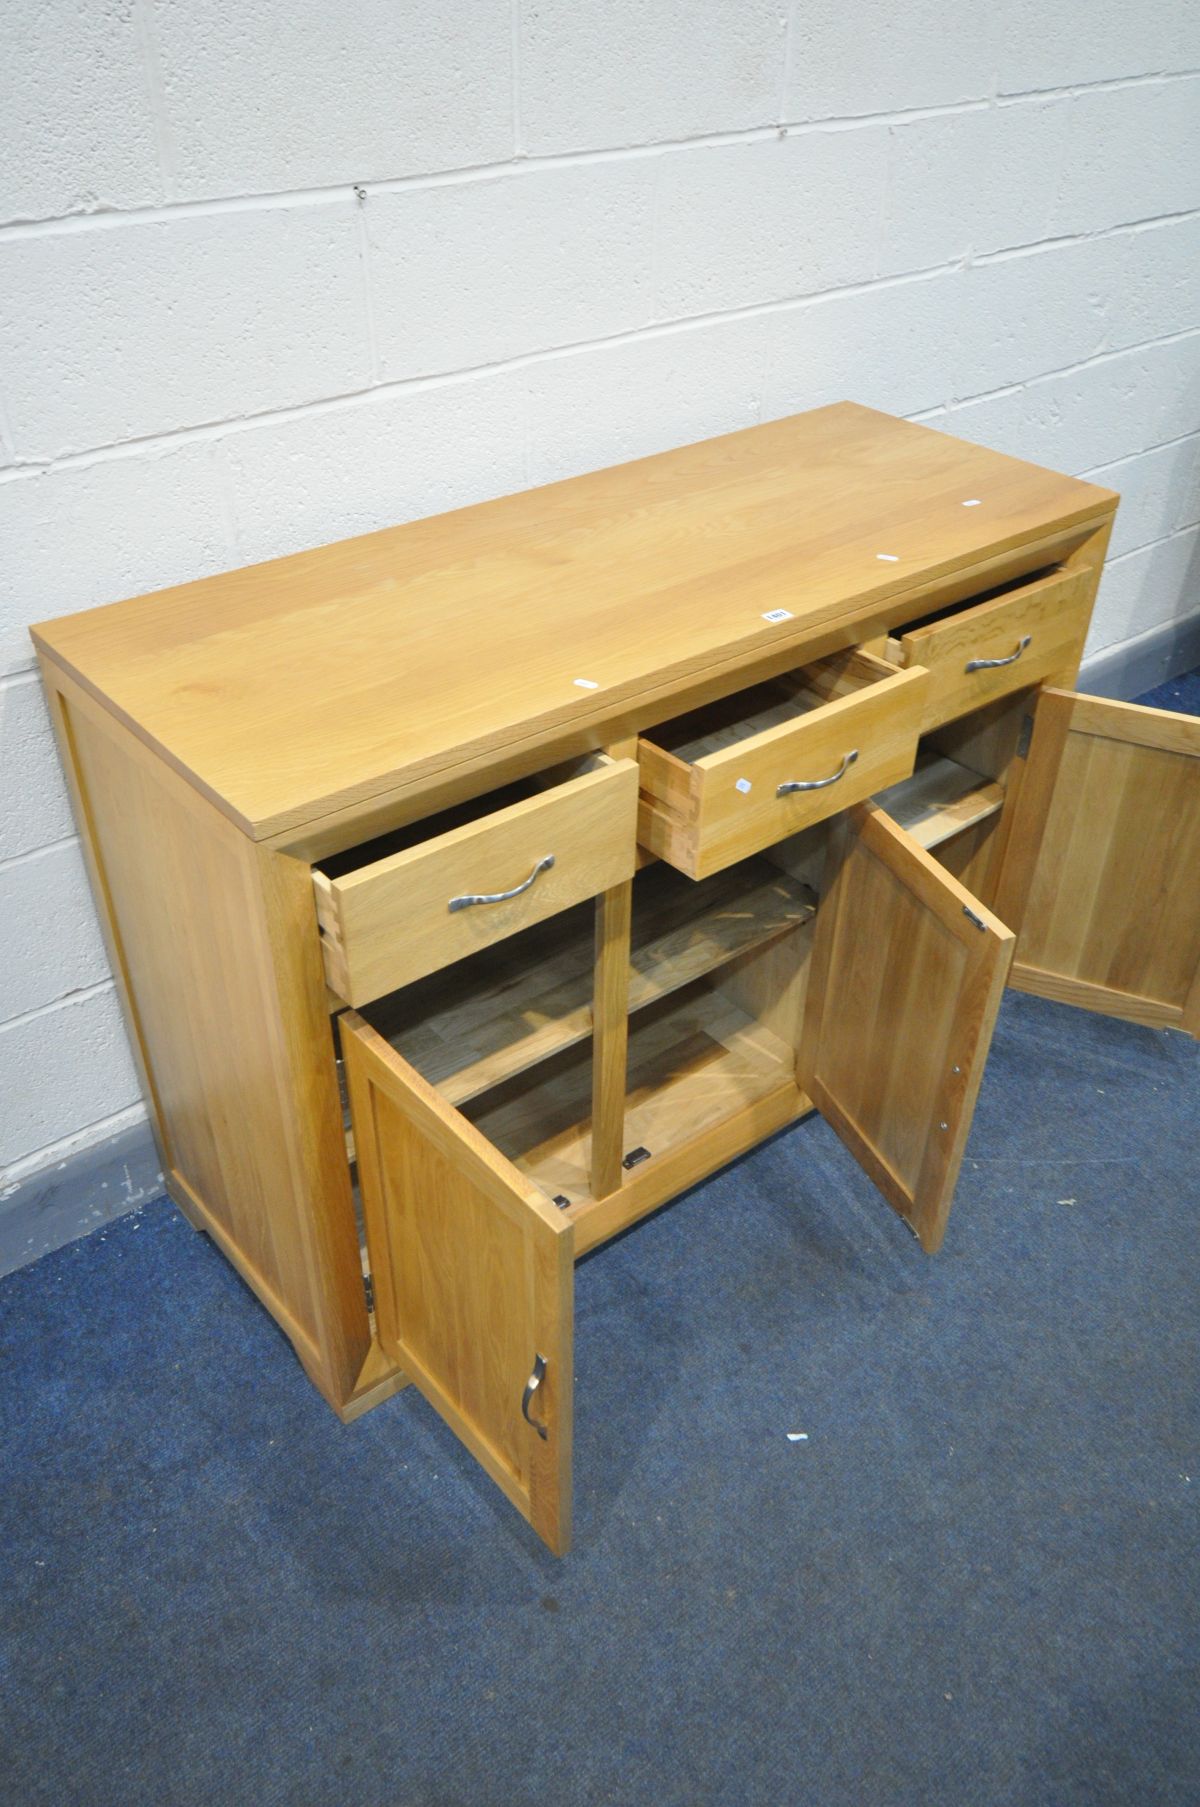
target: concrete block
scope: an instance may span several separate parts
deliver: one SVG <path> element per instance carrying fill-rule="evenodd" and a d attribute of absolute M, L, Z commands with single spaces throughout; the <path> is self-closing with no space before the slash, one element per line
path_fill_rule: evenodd
<path fill-rule="evenodd" d="M 1081 369 L 1060 372 L 999 396 L 981 398 L 954 407 L 946 419 L 946 430 L 1049 467 L 1078 474 L 1196 431 L 1195 397 L 1200 380 L 1200 334 L 1117 354 Z"/>
<path fill-rule="evenodd" d="M 758 418 L 764 338 L 762 318 L 726 321 L 548 359 L 528 369 L 530 483 L 545 483 L 753 425 Z"/>
<path fill-rule="evenodd" d="M 109 968 L 79 848 L 73 840 L 0 867 L 0 910 L 5 926 L 6 958 L 0 970 L 0 1021 L 40 1008 L 109 977 Z"/>
<path fill-rule="evenodd" d="M 1109 549 L 1110 560 L 1200 523 L 1200 432 L 1188 438 L 1101 467 L 1087 473 L 1088 479 L 1118 491 L 1122 496 Z"/>
<path fill-rule="evenodd" d="M 658 0 L 652 7 L 643 0 L 528 0 L 520 9 L 519 73 L 521 134 L 524 151 L 535 155 L 585 148 L 654 142 L 749 129 L 776 122 L 785 42 L 784 7 L 774 0 Z"/>
<path fill-rule="evenodd" d="M 0 684 L 0 861 L 37 849 L 74 833 L 72 818 L 39 678 L 30 673 Z"/>
<path fill-rule="evenodd" d="M 16 450 L 25 457 L 46 457 L 280 407 L 363 387 L 369 379 L 363 286 L 353 204 L 339 201 L 174 218 L 168 223 L 119 223 L 10 242 L 0 249 L 0 380 Z"/>
<path fill-rule="evenodd" d="M 140 1093 L 115 994 L 108 988 L 77 999 L 68 999 L 50 1011 L 0 1026 L 0 1095 L 6 1102 L 0 1117 L 0 1169 L 139 1102 Z"/>
<path fill-rule="evenodd" d="M 1179 5 L 1176 0 L 1147 0 L 1133 14 L 1124 0 L 1040 0 L 1010 0 L 1008 5 L 991 9 L 989 20 L 999 92 L 1009 94 L 1121 79 L 1159 71 L 1195 69 L 1200 62 L 1200 14 L 1192 7 Z"/>
<path fill-rule="evenodd" d="M 884 275 L 932 267 L 974 255 L 1030 244 L 1050 235 L 1057 176 L 1065 152 L 1068 106 L 1061 101 L 1027 102 L 914 119 L 890 128 L 887 206 L 881 232 L 879 271 Z"/>
<path fill-rule="evenodd" d="M 648 323 L 653 317 L 653 164 L 641 160 L 547 169 L 521 175 L 371 196 L 366 209 L 375 326 L 382 376 L 397 378 L 483 365 L 526 352 L 612 334 Z"/>
<path fill-rule="evenodd" d="M 27 624 L 213 573 L 238 563 L 227 531 L 215 450 L 209 444 L 188 444 L 155 454 L 110 459 L 84 467 L 65 467 L 0 483 L 0 674 L 30 665 L 35 657 Z"/>
<path fill-rule="evenodd" d="M 0 56 L 0 221 L 46 219 L 83 211 L 151 205 L 163 198 L 148 89 L 141 58 L 135 0 L 80 6 L 76 0 L 8 0 L 3 17 L 3 52 Z"/>
<path fill-rule="evenodd" d="M 958 299 L 957 275 L 945 274 L 856 294 L 827 297 L 770 315 L 762 322 L 767 346 L 763 386 L 763 418 L 778 418 L 845 398 L 905 416 L 934 406 L 948 395 L 947 345 L 952 344 Z"/>
<path fill-rule="evenodd" d="M 297 0 L 249 5 L 233 0 L 152 0 L 153 25 L 163 77 L 177 192 L 186 197 L 228 195 L 371 181 L 499 160 L 512 155 L 512 10 L 510 0 L 441 0 L 429 5 L 397 5 L 394 0 Z"/>
<path fill-rule="evenodd" d="M 954 390 L 959 397 L 976 395 L 1081 363 L 1109 348 L 1109 318 L 1115 272 L 1121 261 L 1121 247 L 1111 240 L 1045 248 L 991 262 L 977 264 L 962 272 L 959 328 L 953 356 Z"/>
<path fill-rule="evenodd" d="M 1098 90 L 1074 96 L 1065 106 L 1068 136 L 1053 214 L 1053 230 L 1061 234 L 1091 232 L 1200 208 L 1200 77 Z"/>
<path fill-rule="evenodd" d="M 848 132 L 815 132 L 743 144 L 689 148 L 666 153 L 660 163 L 658 313 L 663 320 L 785 299 L 870 280 L 875 273 L 888 140 L 883 128 Z"/>
<path fill-rule="evenodd" d="M 785 118 L 798 121 L 860 116 L 983 99 L 992 93 L 992 50 L 987 31 L 950 0 L 915 0 L 903 7 L 890 0 L 863 0 L 848 6 L 844 0 L 793 0 Z"/>
<path fill-rule="evenodd" d="M 1165 623 L 1185 620 L 1200 610 L 1200 527 L 1145 547 L 1105 564 L 1086 647 L 1088 655 Z"/>
<path fill-rule="evenodd" d="M 1200 218 L 1164 221 L 1112 236 L 1104 242 L 1113 249 L 1108 299 L 1109 343 L 1113 349 L 1130 348 L 1194 329 L 1200 321 Z"/>
<path fill-rule="evenodd" d="M 525 487 L 524 377 L 518 371 L 414 390 L 379 391 L 345 406 L 232 433 L 221 444 L 231 475 L 241 559 L 257 561 L 459 507 Z"/>
<path fill-rule="evenodd" d="M 955 387 L 960 396 L 1017 384 L 1078 364 L 1101 353 L 1132 348 L 1190 330 L 1200 318 L 1200 219 L 1170 221 L 974 265 L 962 273 L 963 301 L 955 367 Z"/>

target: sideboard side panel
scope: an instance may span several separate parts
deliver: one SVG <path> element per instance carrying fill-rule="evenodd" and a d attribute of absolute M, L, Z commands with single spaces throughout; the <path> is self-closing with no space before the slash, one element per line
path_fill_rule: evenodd
<path fill-rule="evenodd" d="M 170 1190 L 192 1221 L 208 1231 L 285 1330 L 310 1376 L 336 1409 L 351 1401 L 371 1345 L 315 922 L 301 921 L 299 863 L 260 849 L 49 664 L 45 667 L 49 701 L 109 949 Z"/>

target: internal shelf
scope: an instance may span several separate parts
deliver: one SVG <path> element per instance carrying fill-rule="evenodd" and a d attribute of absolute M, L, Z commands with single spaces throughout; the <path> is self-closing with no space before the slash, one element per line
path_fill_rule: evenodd
<path fill-rule="evenodd" d="M 644 1148 L 654 1161 L 780 1090 L 797 1095 L 794 1049 L 702 981 L 648 1009 L 630 1025 L 624 1145 L 628 1151 Z M 477 1100 L 466 1112 L 483 1134 L 550 1196 L 566 1200 L 574 1207 L 590 1205 L 590 1125 L 592 1070 L 589 1047 L 576 1047 Z"/>
<path fill-rule="evenodd" d="M 1002 786 L 935 752 L 919 752 L 914 772 L 908 777 L 873 798 L 901 828 L 905 829 L 923 848 L 930 849 L 1001 810 L 1006 796 Z"/>
<path fill-rule="evenodd" d="M 454 1105 L 461 1105 L 591 1036 L 595 909 L 590 901 L 398 992 L 361 1012 Z M 742 955 L 770 944 L 813 916 L 814 898 L 805 886 L 763 859 L 751 859 L 698 884 L 662 865 L 644 870 L 635 880 L 629 1009 L 637 1013 Z M 590 1092 L 590 1048 L 586 1048 L 579 1062 Z"/>

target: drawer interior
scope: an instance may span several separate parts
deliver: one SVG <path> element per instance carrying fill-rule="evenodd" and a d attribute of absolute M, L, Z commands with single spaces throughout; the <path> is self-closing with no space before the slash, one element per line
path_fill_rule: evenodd
<path fill-rule="evenodd" d="M 684 763 L 692 765 L 714 754 L 723 752 L 770 730 L 798 721 L 826 705 L 869 689 L 893 675 L 886 666 L 856 651 L 835 655 L 721 699 L 644 731 L 641 737 Z"/>
<path fill-rule="evenodd" d="M 993 699 L 1042 681 L 1069 682 L 1077 669 L 1087 628 L 1095 574 L 1089 567 L 1057 564 L 976 594 L 960 605 L 927 612 L 891 632 L 883 649 L 895 667 L 906 670 L 925 669 L 930 675 L 921 725 L 925 731 L 968 715 Z"/>
<path fill-rule="evenodd" d="M 369 840 L 321 858 L 313 867 L 330 879 L 340 878 L 397 853 L 404 852 L 486 818 L 511 805 L 524 802 L 549 789 L 602 767 L 603 755 L 589 754 L 560 764 L 402 826 Z"/>
<path fill-rule="evenodd" d="M 964 614 L 971 609 L 1007 596 L 1016 596 L 1062 571 L 1063 567 L 1051 564 L 1013 578 L 963 599 L 945 603 L 934 609 L 904 622 L 890 630 L 888 641 L 889 656 L 898 656 L 901 650 L 900 637 L 943 622 Z"/>
<path fill-rule="evenodd" d="M 333 997 L 358 1007 L 625 881 L 634 869 L 638 773 L 635 763 L 595 753 L 463 803 L 325 860 L 312 870 L 313 895 L 327 985 Z"/>
<path fill-rule="evenodd" d="M 854 647 L 654 726 L 638 738 L 638 838 L 641 845 L 696 880 L 706 877 L 867 796 L 911 771 L 928 677 L 924 669 L 901 670 L 864 649 Z"/>

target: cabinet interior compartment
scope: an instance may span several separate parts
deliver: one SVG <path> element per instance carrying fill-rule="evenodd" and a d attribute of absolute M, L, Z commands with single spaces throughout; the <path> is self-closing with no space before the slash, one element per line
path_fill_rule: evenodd
<path fill-rule="evenodd" d="M 737 987 L 724 985 L 719 972 L 692 982 L 639 1012 L 630 1024 L 624 1123 L 625 1159 L 631 1176 L 644 1161 L 658 1161 L 782 1087 L 795 1092 L 795 1046 L 737 1001 Z M 590 1177 L 590 1119 L 592 1084 L 590 1049 L 582 1044 L 471 1102 L 464 1112 L 492 1143 L 551 1197 L 578 1210 L 613 1201 L 592 1201 Z"/>
<path fill-rule="evenodd" d="M 457 1107 L 591 1036 L 595 906 L 590 900 L 363 1008 L 364 1018 Z M 635 1013 L 739 956 L 765 947 L 813 915 L 813 901 L 806 889 L 762 859 L 752 859 L 697 885 L 660 864 L 645 868 L 635 880 L 628 1009 Z"/>
<path fill-rule="evenodd" d="M 623 1144 L 631 1176 L 643 1160 L 675 1150 L 784 1085 L 795 1093 L 794 1066 L 814 897 L 809 888 L 759 856 L 697 883 L 658 863 L 643 869 L 633 882 L 628 1011 L 630 1020 Z M 551 1198 L 577 1209 L 593 1204 L 590 1173 L 593 1094 L 593 998 L 596 905 L 593 900 L 383 998 L 360 1011 L 367 1023 Z"/>
<path fill-rule="evenodd" d="M 919 845 L 930 851 L 994 816 L 1004 807 L 1004 786 L 937 751 L 933 746 L 923 743 L 911 776 L 877 794 L 874 799 Z"/>
<path fill-rule="evenodd" d="M 927 737 L 921 742 L 912 774 L 875 794 L 873 800 L 924 849 L 937 852 L 937 858 L 966 883 L 960 868 L 964 847 L 987 845 L 998 824 L 1007 794 L 1003 782 L 940 750 L 934 737 Z M 829 824 L 820 823 L 782 841 L 763 856 L 818 893 L 821 887 Z"/>
<path fill-rule="evenodd" d="M 923 741 L 912 777 L 876 796 L 875 800 L 921 846 L 927 850 L 972 893 L 989 906 L 993 899 L 998 832 L 1007 796 L 1005 783 L 975 770 L 939 750 L 930 740 Z M 986 762 L 986 751 L 979 749 L 982 764 Z"/>

